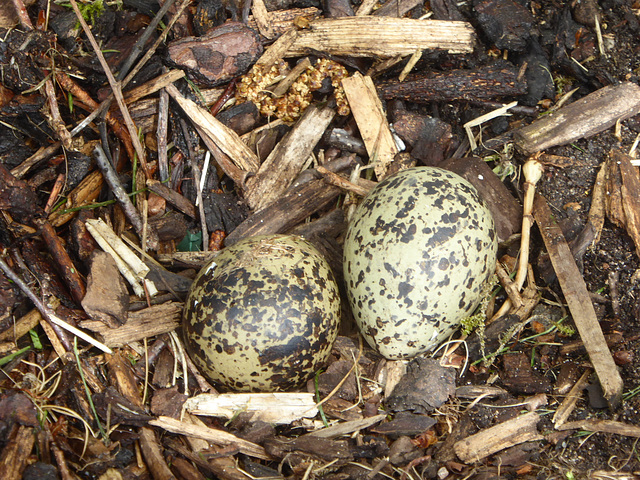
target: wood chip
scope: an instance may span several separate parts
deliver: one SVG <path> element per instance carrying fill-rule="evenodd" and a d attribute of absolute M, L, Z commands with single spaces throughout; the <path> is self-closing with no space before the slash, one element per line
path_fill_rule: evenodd
<path fill-rule="evenodd" d="M 206 394 L 199 395 L 189 398 L 184 404 L 184 408 L 192 414 L 208 416 L 218 416 L 231 419 L 239 412 L 246 412 L 252 414 L 251 421 L 261 421 L 278 424 L 288 424 L 302 418 L 314 418 L 318 412 L 313 393 L 277 393 L 218 394 L 220 395 Z"/>
<path fill-rule="evenodd" d="M 371 161 L 375 161 L 374 170 L 379 181 L 385 177 L 387 170 L 399 151 L 392 136 L 386 116 L 371 77 L 364 76 L 356 72 L 353 76 L 343 79 L 342 84 L 350 106 Z"/>
<path fill-rule="evenodd" d="M 204 131 L 219 148 L 232 159 L 235 165 L 246 172 L 257 172 L 259 163 L 257 157 L 240 138 L 235 132 L 227 127 L 214 117 L 207 111 L 191 100 L 183 96 L 174 85 L 168 85 L 165 89 L 174 100 L 179 104 L 191 121 Z M 242 179 L 237 179 L 238 183 Z M 232 177 L 234 182 L 237 180 Z"/>
<path fill-rule="evenodd" d="M 454 444 L 454 450 L 456 454 L 463 462 L 468 463 L 477 462 L 490 455 L 504 449 L 526 442 L 540 440 L 544 438 L 537 430 L 536 426 L 541 417 L 535 412 L 531 412 L 526 414 L 499 424 L 493 427 L 486 429 L 459 441 Z"/>
<path fill-rule="evenodd" d="M 618 85 L 604 87 L 591 94 L 541 118 L 514 133 L 515 145 L 526 155 L 532 155 L 538 152 L 555 146 L 568 144 L 576 140 L 589 137 L 610 128 L 619 120 L 623 120 L 640 113 L 640 86 L 630 82 L 626 82 Z"/>
<path fill-rule="evenodd" d="M 242 439 L 232 434 L 222 430 L 191 424 L 168 417 L 160 416 L 155 420 L 151 420 L 149 424 L 166 430 L 170 432 L 203 439 L 222 446 L 232 445 L 236 445 L 240 452 L 249 456 L 266 460 L 270 459 L 263 447 L 248 441 Z"/>
<path fill-rule="evenodd" d="M 612 409 L 616 408 L 621 400 L 623 385 L 622 379 L 608 347 L 589 296 L 584 279 L 575 262 L 574 258 L 559 226 L 555 220 L 544 197 L 536 194 L 533 213 L 540 230 L 563 293 L 576 326 L 600 381 L 604 396 Z"/>
<path fill-rule="evenodd" d="M 289 50 L 286 56 L 299 56 L 319 51 L 334 55 L 369 57 L 392 57 L 398 55 L 411 55 L 418 50 L 433 49 L 442 50 L 452 53 L 469 53 L 473 50 L 474 40 L 474 30 L 468 22 L 436 20 L 416 20 L 412 19 L 370 16 L 351 16 L 316 20 L 311 23 L 309 29 L 301 31 L 298 38 Z"/>
<path fill-rule="evenodd" d="M 275 147 L 261 166 L 255 176 L 247 180 L 248 189 L 245 196 L 248 203 L 256 211 L 264 208 L 279 198 L 300 173 L 335 114 L 334 109 L 311 106 L 306 111 L 290 132 Z"/>
<path fill-rule="evenodd" d="M 306 435 L 308 436 L 326 438 L 335 438 L 343 435 L 347 435 L 371 426 L 382 421 L 386 416 L 384 413 L 370 417 L 351 421 L 341 422 L 335 425 L 314 431 Z"/>
<path fill-rule="evenodd" d="M 152 306 L 145 309 L 133 312 L 129 312 L 127 323 L 119 328 L 111 328 L 107 326 L 102 322 L 93 320 L 81 322 L 81 327 L 100 333 L 104 339 L 104 343 L 108 346 L 115 347 L 122 346 L 135 341 L 172 331 L 179 327 L 181 319 L 183 304 L 178 302 L 168 302 L 163 304 Z"/>
<path fill-rule="evenodd" d="M 640 427 L 622 422 L 610 420 L 587 419 L 581 420 L 564 423 L 556 428 L 561 431 L 579 429 L 594 432 L 600 432 L 640 438 Z"/>

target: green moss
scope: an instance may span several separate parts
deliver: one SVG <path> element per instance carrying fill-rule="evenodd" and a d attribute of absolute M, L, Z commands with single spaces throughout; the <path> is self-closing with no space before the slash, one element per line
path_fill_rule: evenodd
<path fill-rule="evenodd" d="M 104 4 L 103 0 L 94 0 L 93 2 L 81 3 L 78 2 L 78 7 L 84 20 L 89 24 L 93 25 L 95 21 L 104 11 Z M 71 3 L 64 3 L 60 5 L 68 8 L 72 8 Z M 80 27 L 79 21 L 76 25 L 76 29 Z"/>

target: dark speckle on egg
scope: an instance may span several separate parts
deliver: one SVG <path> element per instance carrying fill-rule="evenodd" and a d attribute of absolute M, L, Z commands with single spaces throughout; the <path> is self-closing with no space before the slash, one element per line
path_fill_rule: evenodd
<path fill-rule="evenodd" d="M 493 220 L 489 211 L 479 197 L 474 187 L 461 177 L 451 172 L 433 167 L 419 167 L 405 170 L 381 182 L 365 197 L 353 216 L 346 234 L 344 250 L 344 274 L 347 287 L 347 295 L 360 330 L 369 344 L 387 358 L 408 358 L 433 349 L 455 330 L 463 318 L 472 314 L 479 302 L 480 287 L 495 270 L 497 244 Z"/>
<path fill-rule="evenodd" d="M 194 280 L 186 302 L 183 317 L 183 332 L 187 351 L 199 370 L 214 383 L 227 389 L 243 391 L 281 391 L 300 386 L 321 367 L 328 357 L 338 329 L 340 310 L 340 300 L 337 286 L 327 262 L 313 246 L 300 237 L 280 235 L 249 238 L 223 250 L 209 265 L 205 266 Z"/>

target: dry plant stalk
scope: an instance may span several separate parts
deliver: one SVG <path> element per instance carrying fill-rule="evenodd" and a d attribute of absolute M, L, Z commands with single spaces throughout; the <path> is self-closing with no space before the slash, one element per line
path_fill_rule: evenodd
<path fill-rule="evenodd" d="M 334 55 L 369 57 L 393 57 L 399 55 L 405 56 L 414 54 L 418 50 L 443 50 L 449 53 L 469 53 L 473 50 L 474 40 L 474 30 L 468 22 L 436 20 L 417 20 L 413 19 L 371 16 L 352 16 L 317 20 L 311 23 L 309 29 L 299 32 L 299 37 L 287 52 L 287 56 L 301 56 L 317 50 Z"/>
<path fill-rule="evenodd" d="M 526 162 L 523 168 L 523 173 L 525 178 L 524 187 L 524 195 L 522 225 L 521 242 L 518 264 L 518 268 L 514 282 L 517 291 L 521 290 L 527 276 L 530 242 L 530 233 L 533 222 L 533 218 L 532 214 L 535 192 L 535 187 L 544 172 L 542 164 L 537 159 L 536 155 Z M 492 321 L 508 313 L 512 306 L 511 300 L 507 299 L 497 313 L 493 316 Z"/>

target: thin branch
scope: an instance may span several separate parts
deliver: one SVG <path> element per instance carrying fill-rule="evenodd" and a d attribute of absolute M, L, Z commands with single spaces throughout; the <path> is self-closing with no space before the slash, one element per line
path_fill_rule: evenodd
<path fill-rule="evenodd" d="M 126 105 L 122 94 L 120 82 L 115 79 L 89 26 L 84 19 L 75 0 L 70 0 L 71 5 L 106 75 L 125 122 L 135 150 L 141 165 L 148 179 L 151 177 L 146 160 L 146 155 L 138 136 L 137 130 Z"/>
<path fill-rule="evenodd" d="M 110 348 L 69 324 L 55 315 L 31 290 L 21 278 L 13 272 L 4 259 L 0 258 L 0 268 L 7 277 L 16 284 L 31 301 L 45 319 L 52 324 L 61 327 L 66 330 L 75 335 L 106 353 L 113 353 Z"/>

